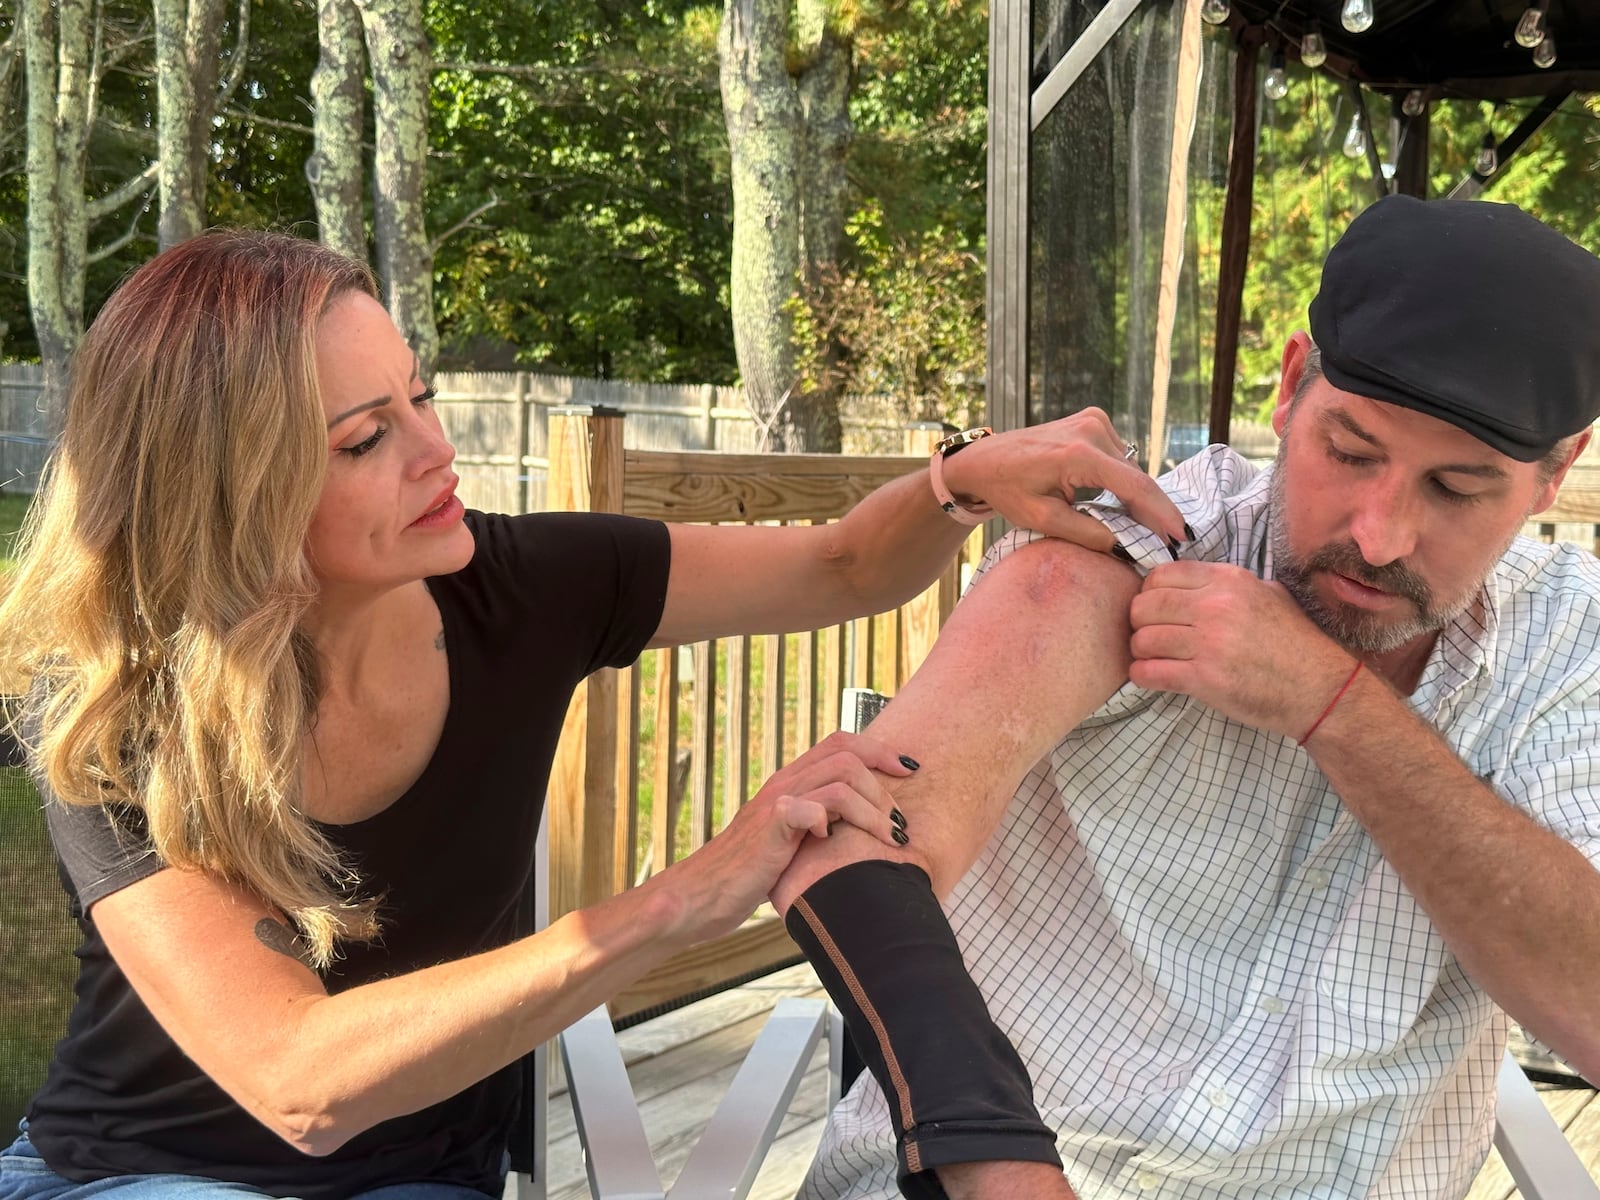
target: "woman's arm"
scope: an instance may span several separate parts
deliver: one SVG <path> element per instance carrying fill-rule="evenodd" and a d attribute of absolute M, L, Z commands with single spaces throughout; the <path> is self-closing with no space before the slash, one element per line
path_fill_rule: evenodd
<path fill-rule="evenodd" d="M 734 928 L 760 903 L 807 833 L 826 840 L 831 822 L 841 820 L 891 845 L 895 841 L 886 792 L 871 770 L 898 777 L 908 770 L 876 739 L 835 735 L 775 775 L 719 835 L 694 855 L 631 891 L 564 917 L 537 934 L 485 953 L 330 994 L 298 956 L 298 944 L 279 913 L 244 890 L 199 871 L 165 869 L 94 903 L 90 916 L 136 992 L 177 1045 L 248 1112 L 304 1154 L 325 1155 L 376 1123 L 441 1101 L 524 1055 L 678 949 Z"/>
<path fill-rule="evenodd" d="M 672 645 L 735 633 L 779 632 L 816 628 L 895 607 L 930 585 L 970 531 L 939 508 L 925 469 L 879 488 L 836 523 L 813 527 L 671 526 L 672 562 L 663 617 L 651 645 Z M 963 502 L 986 503 L 1015 524 L 1105 553 L 1113 540 L 1103 523 L 1072 509 L 1076 488 L 1107 488 L 1123 499 L 1133 517 L 1177 543 L 1186 536 L 1182 516 L 1153 480 L 1124 458 L 1124 445 L 1105 413 L 1091 408 L 1058 421 L 975 441 L 943 462 L 946 486 Z"/>

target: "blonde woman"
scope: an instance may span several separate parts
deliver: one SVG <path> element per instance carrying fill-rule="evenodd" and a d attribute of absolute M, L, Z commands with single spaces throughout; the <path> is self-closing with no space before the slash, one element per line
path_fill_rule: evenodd
<path fill-rule="evenodd" d="M 964 536 L 922 474 L 883 487 L 835 526 L 805 529 L 679 527 L 597 515 L 496 516 L 463 512 L 445 440 L 415 357 L 378 302 L 366 270 L 312 243 L 270 234 L 213 234 L 176 247 L 137 270 L 109 301 L 78 350 L 63 436 L 0 611 L 0 675 L 32 678 L 21 726 L 83 940 L 76 1010 L 17 1141 L 0 1157 L 0 1198 L 251 1196 L 433 1200 L 500 1194 L 519 1058 L 675 950 L 734 927 L 763 899 L 803 839 L 842 819 L 890 843 L 907 838 L 879 780 L 916 767 L 871 739 L 834 736 L 775 775 L 707 847 L 638 888 L 519 939 L 512 928 L 563 711 L 575 685 L 598 666 L 630 662 L 641 650 L 730 633 L 810 628 L 892 606 L 927 584 Z M 1175 509 L 1128 464 L 1105 417 L 1091 413 L 1036 430 L 978 440 L 944 468 L 942 483 L 967 509 L 986 502 L 1010 517 L 1108 550 L 1107 535 L 1064 503 L 1074 485 L 1110 485 L 1174 537 L 1183 527 Z"/>

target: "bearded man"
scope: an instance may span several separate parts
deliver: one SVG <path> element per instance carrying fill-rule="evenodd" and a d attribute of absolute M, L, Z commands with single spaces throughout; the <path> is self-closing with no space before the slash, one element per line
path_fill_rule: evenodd
<path fill-rule="evenodd" d="M 1162 480 L 1194 536 L 1174 549 L 1109 500 L 1088 508 L 1104 525 L 1106 554 L 1021 533 L 998 545 L 925 664 L 872 727 L 923 764 L 913 778 L 889 783 L 918 836 L 903 852 L 884 854 L 847 834 L 810 847 L 773 895 L 845 1015 L 870 1069 L 834 1114 L 803 1196 L 1140 1197 L 1167 1200 L 1460 1198 L 1491 1146 L 1496 1072 L 1513 1018 L 1590 1078 L 1600 1078 L 1600 572 L 1588 552 L 1517 537 L 1523 522 L 1550 505 L 1600 410 L 1600 260 L 1511 206 L 1391 197 L 1360 214 L 1328 257 L 1307 333 L 1288 338 L 1273 423 L 1281 438 L 1276 464 L 1263 471 L 1215 445 Z"/>

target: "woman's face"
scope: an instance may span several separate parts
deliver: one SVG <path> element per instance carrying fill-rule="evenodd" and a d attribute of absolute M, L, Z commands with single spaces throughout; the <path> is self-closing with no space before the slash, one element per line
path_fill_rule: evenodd
<path fill-rule="evenodd" d="M 327 424 L 329 459 L 323 490 L 307 536 L 307 551 L 326 597 L 331 593 L 380 591 L 422 578 L 461 570 L 471 558 L 473 545 L 455 489 L 459 479 L 451 469 L 454 449 L 445 439 L 428 390 L 419 377 L 417 359 L 382 306 L 370 296 L 354 291 L 334 300 L 317 334 L 317 376 Z"/>

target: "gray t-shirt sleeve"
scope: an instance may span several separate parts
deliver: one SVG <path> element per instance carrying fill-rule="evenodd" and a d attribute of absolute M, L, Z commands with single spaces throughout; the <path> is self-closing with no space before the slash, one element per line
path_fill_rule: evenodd
<path fill-rule="evenodd" d="M 123 807 L 67 805 L 59 800 L 44 781 L 36 778 L 48 829 L 72 903 L 74 916 L 82 916 L 98 900 L 159 871 L 164 865 L 149 842 L 141 812 Z"/>

